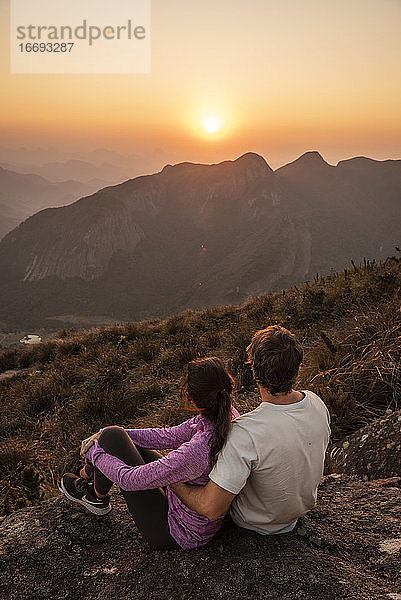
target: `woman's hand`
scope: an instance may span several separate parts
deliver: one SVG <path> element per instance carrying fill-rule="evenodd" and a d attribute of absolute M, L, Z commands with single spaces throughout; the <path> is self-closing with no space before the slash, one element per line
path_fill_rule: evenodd
<path fill-rule="evenodd" d="M 85 458 L 85 454 L 87 451 L 93 444 L 95 440 L 99 439 L 100 433 L 101 432 L 98 432 L 85 439 L 81 442 L 81 445 L 80 454 L 82 458 Z"/>

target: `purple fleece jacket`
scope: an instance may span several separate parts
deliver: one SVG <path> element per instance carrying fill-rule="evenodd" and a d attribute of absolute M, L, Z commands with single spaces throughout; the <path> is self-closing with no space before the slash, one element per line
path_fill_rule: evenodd
<path fill-rule="evenodd" d="M 173 449 L 167 455 L 154 462 L 138 466 L 130 466 L 102 449 L 97 440 L 86 453 L 86 457 L 109 479 L 126 491 L 135 491 L 167 486 L 166 492 L 168 503 L 168 520 L 170 533 L 183 549 L 189 549 L 205 545 L 217 532 L 221 525 L 224 515 L 213 521 L 188 508 L 174 493 L 169 487 L 171 483 L 188 482 L 194 485 L 206 485 L 209 480 L 210 465 L 209 461 L 210 441 L 213 431 L 213 424 L 201 415 L 197 415 L 181 424 L 170 428 L 126 429 L 128 435 L 134 443 L 145 448 L 156 449 Z M 232 420 L 240 414 L 232 407 Z"/>

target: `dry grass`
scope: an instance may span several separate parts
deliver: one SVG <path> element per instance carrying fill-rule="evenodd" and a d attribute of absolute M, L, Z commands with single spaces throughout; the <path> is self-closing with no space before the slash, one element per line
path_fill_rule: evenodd
<path fill-rule="evenodd" d="M 350 319 L 343 322 L 340 330 L 333 330 L 326 332 L 329 342 L 323 339 L 316 342 L 307 350 L 307 358 L 301 378 L 324 397 L 332 415 L 334 434 L 338 437 L 356 430 L 389 410 L 396 410 L 400 408 L 401 391 L 401 376 L 400 363 L 401 355 L 400 304 L 398 296 L 378 306 L 362 312 Z M 330 341 L 335 347 L 335 352 L 331 346 Z"/>
<path fill-rule="evenodd" d="M 0 426 L 0 475 L 1 513 L 9 512 L 24 498 L 37 496 L 22 483 L 23 469 L 31 463 L 41 476 L 40 489 L 49 495 L 55 492 L 55 484 L 61 472 L 77 468 L 79 441 L 100 427 L 112 424 L 127 426 L 157 426 L 174 424 L 190 416 L 180 406 L 179 391 L 185 364 L 195 356 L 216 355 L 225 360 L 237 381 L 236 405 L 242 413 L 258 404 L 255 386 L 245 362 L 245 349 L 254 331 L 273 323 L 280 323 L 297 333 L 305 347 L 305 360 L 300 377 L 300 387 L 314 390 L 322 396 L 331 411 L 334 434 L 339 437 L 356 429 L 387 409 L 399 407 L 400 387 L 400 314 L 401 260 L 392 258 L 381 264 L 368 264 L 285 292 L 253 298 L 241 306 L 224 306 L 203 311 L 190 310 L 165 320 L 155 320 L 84 331 L 63 330 L 53 339 L 32 348 L 7 350 L 0 354 L 0 370 L 29 368 L 30 370 L 0 382 L 1 421 Z"/>

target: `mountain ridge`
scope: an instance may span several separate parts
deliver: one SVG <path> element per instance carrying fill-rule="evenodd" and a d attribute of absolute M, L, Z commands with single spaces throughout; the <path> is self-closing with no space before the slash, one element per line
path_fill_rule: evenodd
<path fill-rule="evenodd" d="M 401 183 L 401 161 L 383 165 L 366 161 L 337 166 L 329 165 L 317 151 L 304 154 L 292 163 L 273 171 L 262 156 L 251 152 L 229 161 L 208 165 L 187 162 L 167 165 L 158 173 L 140 176 L 102 189 L 62 208 L 41 210 L 8 234 L 0 244 L 0 271 L 3 276 L 1 320 L 5 321 L 12 312 L 22 315 L 28 311 L 24 291 L 31 297 L 29 309 L 34 316 L 69 314 L 101 314 L 124 319 L 169 314 L 188 307 L 200 308 L 227 302 L 240 302 L 254 294 L 285 288 L 333 268 L 338 269 L 364 257 L 380 259 L 383 254 L 390 254 L 399 242 Z"/>

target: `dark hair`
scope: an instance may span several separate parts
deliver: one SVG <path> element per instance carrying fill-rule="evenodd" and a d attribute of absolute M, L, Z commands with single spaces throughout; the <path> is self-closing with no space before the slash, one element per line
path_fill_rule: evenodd
<path fill-rule="evenodd" d="M 187 365 L 185 378 L 182 390 L 182 395 L 190 399 L 201 411 L 202 415 L 214 424 L 214 429 L 210 444 L 210 463 L 213 468 L 219 453 L 225 445 L 230 428 L 232 395 L 234 390 L 235 384 L 234 380 L 226 368 L 222 360 L 216 357 L 207 357 L 190 361 Z"/>
<path fill-rule="evenodd" d="M 248 362 L 253 368 L 254 376 L 259 385 L 269 391 L 272 395 L 276 395 L 280 393 L 289 393 L 295 384 L 303 356 L 302 348 L 295 335 L 283 327 L 276 325 L 256 332 L 253 337 L 250 344 L 247 348 Z"/>

